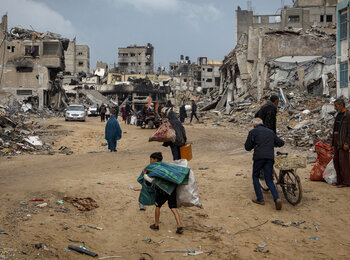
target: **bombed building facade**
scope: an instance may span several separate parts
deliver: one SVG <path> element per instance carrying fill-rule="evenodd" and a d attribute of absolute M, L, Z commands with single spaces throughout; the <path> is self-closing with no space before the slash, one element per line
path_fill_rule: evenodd
<path fill-rule="evenodd" d="M 40 33 L 15 27 L 8 31 L 7 24 L 7 15 L 3 15 L 0 27 L 0 36 L 3 41 L 3 46 L 0 50 L 1 63 L 0 88 L 0 95 L 8 98 L 2 100 L 25 100 L 30 99 L 39 109 L 45 106 L 59 108 L 63 105 L 64 99 L 63 100 L 64 92 L 61 88 L 57 74 L 65 70 L 64 53 L 68 46 L 69 40 L 61 38 L 61 36 L 50 32 L 44 33 Z"/>
<path fill-rule="evenodd" d="M 267 89 L 279 92 L 283 92 L 281 88 L 290 89 L 314 95 L 330 95 L 330 91 L 335 94 L 336 60 L 336 30 L 332 22 L 323 27 L 319 26 L 314 19 L 317 15 L 307 18 L 308 23 L 285 23 L 288 12 L 294 10 L 310 13 L 313 8 L 324 11 L 323 15 L 334 15 L 335 5 L 334 1 L 296 1 L 293 7 L 285 7 L 279 16 L 273 15 L 273 22 L 269 24 L 269 16 L 252 16 L 257 22 L 252 24 L 246 23 L 247 19 L 243 19 L 244 27 L 239 19 L 241 13 L 251 16 L 249 11 L 237 10 L 237 25 L 239 38 L 235 48 L 225 57 L 221 72 L 222 83 L 220 93 L 225 101 L 221 102 L 221 107 L 228 113 L 237 103 L 242 102 L 249 97 L 254 100 L 260 101 Z"/>
<path fill-rule="evenodd" d="M 336 42 L 337 52 L 336 54 L 337 58 L 337 96 L 343 96 L 348 98 L 350 97 L 349 70 L 349 57 L 350 59 L 349 53 L 350 47 L 349 24 L 349 16 L 350 4 L 348 0 L 339 0 L 337 7 L 337 18 L 338 22 L 337 31 L 337 44 Z"/>
<path fill-rule="evenodd" d="M 132 45 L 125 48 L 118 48 L 118 68 L 120 73 L 131 74 L 153 74 L 154 70 L 154 47 L 149 42 L 146 46 L 142 46 Z"/>
<path fill-rule="evenodd" d="M 76 40 L 75 38 L 71 41 L 70 41 L 67 49 L 64 54 L 65 58 L 65 72 L 67 72 L 72 75 L 74 75 L 78 73 L 83 73 L 88 74 L 90 70 L 90 50 L 88 45 L 78 45 L 76 44 Z"/>
<path fill-rule="evenodd" d="M 254 15 L 253 10 L 242 10 L 239 6 L 236 11 L 236 43 L 243 34 L 248 34 L 250 26 L 255 29 L 261 28 L 282 29 L 288 27 L 309 29 L 313 26 L 323 27 L 336 25 L 336 10 L 337 0 L 295 0 L 292 8 L 285 5 L 280 14 L 260 15 Z"/>
<path fill-rule="evenodd" d="M 220 74 L 220 66 L 222 65 L 222 61 L 208 60 L 208 57 L 197 57 L 197 63 L 192 63 L 188 56 L 180 55 L 180 61 L 176 62 L 171 62 L 169 65 L 169 72 L 171 76 L 172 80 L 172 88 L 179 91 L 193 91 L 206 93 L 215 89 L 219 89 L 221 81 Z"/>

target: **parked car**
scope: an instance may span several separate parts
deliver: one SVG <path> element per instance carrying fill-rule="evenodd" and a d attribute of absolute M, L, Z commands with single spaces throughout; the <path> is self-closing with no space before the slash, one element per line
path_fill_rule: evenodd
<path fill-rule="evenodd" d="M 90 116 L 97 116 L 99 115 L 98 106 L 97 104 L 94 104 L 90 106 L 87 111 L 87 115 Z"/>
<path fill-rule="evenodd" d="M 86 114 L 85 107 L 82 105 L 71 105 L 66 109 L 65 114 L 65 120 L 68 121 L 68 120 L 85 121 L 86 119 Z"/>

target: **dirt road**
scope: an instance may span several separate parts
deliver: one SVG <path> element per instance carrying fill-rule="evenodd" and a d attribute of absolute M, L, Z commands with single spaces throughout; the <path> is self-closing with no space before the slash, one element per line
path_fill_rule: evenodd
<path fill-rule="evenodd" d="M 0 234 L 0 259 L 87 259 L 91 257 L 67 250 L 67 245 L 84 246 L 89 250 L 98 253 L 100 258 L 111 256 L 120 256 L 124 259 L 165 259 L 182 259 L 184 253 L 163 253 L 164 250 L 182 250 L 213 251 L 210 255 L 204 254 L 189 257 L 200 259 L 350 259 L 350 217 L 349 188 L 339 189 L 321 182 L 317 183 L 308 181 L 310 167 L 299 171 L 304 191 L 302 203 L 295 207 L 287 203 L 279 190 L 283 203 L 282 211 L 276 211 L 270 194 L 265 194 L 266 205 L 262 206 L 253 204 L 251 200 L 254 196 L 251 175 L 251 154 L 242 150 L 246 133 L 234 128 L 205 124 L 185 125 L 189 140 L 193 143 L 194 159 L 188 164 L 196 174 L 203 209 L 191 208 L 181 208 L 180 213 L 185 229 L 183 236 L 175 234 L 176 225 L 168 206 L 162 207 L 160 231 L 153 231 L 148 228 L 154 217 L 154 208 L 149 206 L 145 212 L 138 210 L 138 192 L 132 190 L 131 186 L 138 187 L 136 180 L 142 170 L 149 162 L 151 152 L 162 151 L 166 162 L 171 160 L 170 148 L 162 147 L 160 143 L 148 143 L 148 137 L 154 131 L 121 124 L 124 138 L 118 143 L 118 153 L 109 153 L 104 145 L 104 124 L 97 118 L 88 118 L 87 122 L 66 122 L 62 119 L 51 119 L 44 122 L 50 126 L 56 149 L 64 145 L 72 149 L 73 155 L 29 155 L 0 159 L 0 230 L 9 234 Z M 87 212 L 80 212 L 68 202 L 57 204 L 65 195 L 73 197 L 89 197 L 95 199 L 99 207 Z M 298 227 L 284 227 L 271 223 L 272 219 L 287 222 L 307 221 Z M 260 244 L 266 244 L 265 253 L 254 251 Z M 87 225 L 104 228 L 99 230 L 86 227 Z M 36 207 L 42 203 L 49 203 L 45 208 Z M 43 199 L 43 202 L 29 202 L 33 199 Z M 314 223 L 318 223 L 319 232 L 315 230 Z M 263 223 L 260 227 L 248 229 Z M 309 239 L 316 236 L 319 240 Z"/>

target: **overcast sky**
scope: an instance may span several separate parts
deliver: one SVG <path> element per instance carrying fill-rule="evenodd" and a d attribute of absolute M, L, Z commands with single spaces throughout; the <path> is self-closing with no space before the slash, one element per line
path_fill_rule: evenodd
<path fill-rule="evenodd" d="M 9 28 L 16 26 L 27 28 L 31 27 L 40 32 L 49 31 L 59 33 L 66 37 L 71 39 L 76 35 L 78 44 L 87 44 L 90 48 L 90 67 L 95 69 L 96 61 L 103 61 L 112 64 L 118 61 L 117 53 L 119 47 L 126 47 L 133 44 L 142 45 L 152 43 L 155 48 L 155 69 L 159 66 L 165 66 L 168 70 L 169 62 L 178 61 L 181 54 L 189 56 L 192 61 L 196 61 L 198 56 L 207 56 L 209 60 L 223 60 L 225 55 L 235 46 L 235 11 L 239 5 L 242 9 L 247 9 L 247 0 L 97 0 L 0 0 L 0 10 L 2 15 L 8 12 Z M 252 0 L 252 5 L 256 14 L 274 14 L 281 8 L 282 2 L 289 5 L 292 0 Z"/>

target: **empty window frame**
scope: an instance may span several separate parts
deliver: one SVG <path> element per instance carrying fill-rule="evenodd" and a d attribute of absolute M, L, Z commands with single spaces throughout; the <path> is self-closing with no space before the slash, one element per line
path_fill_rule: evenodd
<path fill-rule="evenodd" d="M 8 52 L 13 53 L 15 49 L 15 46 L 7 46 L 7 48 Z"/>
<path fill-rule="evenodd" d="M 288 16 L 288 22 L 293 23 L 299 23 L 300 21 L 300 16 L 298 15 L 290 15 L 292 16 Z"/>
<path fill-rule="evenodd" d="M 35 45 L 31 46 L 32 45 L 26 45 L 25 48 L 25 56 L 27 56 L 38 57 L 39 55 L 39 46 Z"/>
<path fill-rule="evenodd" d="M 151 64 L 151 62 L 146 62 L 145 64 L 146 66 L 150 66 Z"/>
<path fill-rule="evenodd" d="M 212 72 L 214 70 L 211 68 L 207 68 L 207 72 Z"/>
<path fill-rule="evenodd" d="M 209 78 L 205 81 L 208 82 L 213 82 L 212 78 Z"/>
<path fill-rule="evenodd" d="M 348 62 L 342 62 L 344 63 L 340 63 L 340 88 L 347 88 L 348 86 Z"/>
<path fill-rule="evenodd" d="M 43 55 L 58 55 L 59 53 L 59 43 L 57 42 L 44 42 L 43 45 Z"/>
<path fill-rule="evenodd" d="M 135 53 L 130 53 L 130 56 L 133 57 L 135 56 Z"/>
<path fill-rule="evenodd" d="M 128 66 L 128 63 L 122 62 L 121 63 L 120 61 L 119 66 Z"/>
<path fill-rule="evenodd" d="M 79 63 L 78 61 L 78 66 L 82 67 L 84 64 L 84 63 L 80 61 Z"/>
<path fill-rule="evenodd" d="M 78 55 L 81 56 L 83 55 L 83 52 L 78 52 Z"/>
<path fill-rule="evenodd" d="M 324 22 L 324 15 L 320 15 L 320 22 Z"/>
<path fill-rule="evenodd" d="M 26 90 L 20 89 L 22 90 L 18 90 L 16 91 L 17 95 L 32 95 L 32 90 Z"/>
<path fill-rule="evenodd" d="M 32 72 L 33 71 L 33 67 L 16 67 L 16 72 Z"/>
<path fill-rule="evenodd" d="M 333 22 L 333 16 L 331 15 L 326 15 L 326 22 Z"/>
<path fill-rule="evenodd" d="M 347 38 L 347 12 L 345 12 L 340 15 L 340 40 L 343 40 Z"/>

